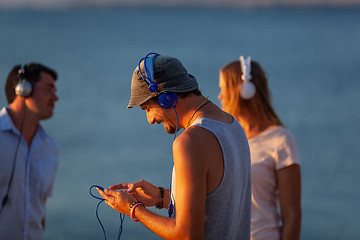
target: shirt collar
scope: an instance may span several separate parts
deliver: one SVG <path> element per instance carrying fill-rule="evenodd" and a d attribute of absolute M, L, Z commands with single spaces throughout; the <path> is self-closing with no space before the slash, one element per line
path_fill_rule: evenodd
<path fill-rule="evenodd" d="M 13 132 L 18 133 L 20 133 L 19 132 L 14 125 L 10 117 L 6 108 L 7 107 L 3 107 L 0 112 L 0 131 L 12 130 Z"/>
<path fill-rule="evenodd" d="M 0 131 L 12 131 L 17 134 L 20 134 L 18 129 L 15 127 L 11 118 L 8 113 L 8 111 L 6 107 L 3 107 L 0 111 Z M 45 139 L 46 138 L 46 134 L 44 130 L 40 124 L 38 124 L 36 132 L 37 135 L 38 133 L 40 138 L 41 136 L 41 139 Z"/>

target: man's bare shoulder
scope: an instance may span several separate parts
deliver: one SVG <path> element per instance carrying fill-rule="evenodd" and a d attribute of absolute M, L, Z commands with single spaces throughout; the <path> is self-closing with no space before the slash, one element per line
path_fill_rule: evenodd
<path fill-rule="evenodd" d="M 190 154 L 200 155 L 203 156 L 208 154 L 219 149 L 219 144 L 216 137 L 209 130 L 196 126 L 192 126 L 183 132 L 174 142 L 173 148 L 174 152 L 186 152 Z"/>
<path fill-rule="evenodd" d="M 191 127 L 185 130 L 176 140 L 176 142 L 178 142 L 181 144 L 198 144 L 203 142 L 216 141 L 217 141 L 215 136 L 208 130 L 204 128 L 197 126 L 191 126 Z"/>
<path fill-rule="evenodd" d="M 213 191 L 217 187 L 223 176 L 223 164 L 222 151 L 219 143 L 217 139 L 209 130 L 196 126 L 192 126 L 181 134 L 175 141 L 173 147 L 175 169 L 176 167 L 180 174 L 184 174 L 187 178 L 194 177 L 197 179 L 206 179 L 206 192 L 209 193 Z"/>

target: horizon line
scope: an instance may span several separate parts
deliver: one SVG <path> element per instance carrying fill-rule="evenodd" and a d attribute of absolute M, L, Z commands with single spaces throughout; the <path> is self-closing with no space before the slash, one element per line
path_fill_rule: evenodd
<path fill-rule="evenodd" d="M 266 8 L 279 8 L 283 7 L 298 8 L 312 8 L 327 7 L 331 8 L 344 7 L 360 7 L 360 1 L 340 2 L 323 2 L 322 0 L 318 1 L 304 2 L 294 2 L 290 3 L 287 1 L 284 2 L 280 0 L 280 2 L 270 3 L 269 2 L 261 3 L 254 1 L 249 2 L 223 3 L 216 2 L 211 4 L 207 3 L 192 3 L 186 2 L 158 3 L 153 2 L 145 4 L 138 2 L 108 2 L 106 3 L 93 1 L 87 2 L 79 1 L 81 2 L 65 2 L 61 3 L 49 2 L 46 3 L 42 2 L 35 2 L 23 4 L 14 2 L 5 4 L 0 3 L 0 10 L 50 10 L 85 9 L 99 8 L 103 9 L 110 8 L 152 8 L 150 7 L 159 8 L 207 8 L 211 9 L 216 8 L 223 8 L 221 9 L 230 8 L 243 9 Z"/>

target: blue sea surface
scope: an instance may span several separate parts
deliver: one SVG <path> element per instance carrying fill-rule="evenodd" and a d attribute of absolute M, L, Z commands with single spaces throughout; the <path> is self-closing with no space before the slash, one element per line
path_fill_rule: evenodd
<path fill-rule="evenodd" d="M 262 65 L 267 74 L 275 108 L 283 121 L 296 137 L 301 161 L 302 181 L 302 205 L 303 215 L 301 239 L 342 239 L 347 240 L 360 239 L 359 219 L 360 177 L 360 143 L 359 138 L 360 106 L 360 8 L 279 8 L 245 9 L 157 8 L 100 8 L 96 9 L 52 10 L 45 11 L 25 10 L 0 10 L 0 84 L 3 89 L 8 73 L 13 66 L 25 62 L 40 62 L 56 69 L 59 75 L 57 86 L 60 100 L 57 104 L 53 118 L 43 122 L 45 129 L 61 146 L 61 156 L 53 194 L 47 205 L 45 240 L 103 239 L 103 234 L 95 216 L 97 201 L 89 195 L 89 187 L 94 184 L 106 187 L 119 182 L 130 182 L 145 179 L 158 186 L 169 187 L 172 165 L 172 135 L 166 134 L 161 125 L 150 126 L 140 108 L 126 109 L 130 94 L 130 79 L 139 59 L 151 51 L 179 58 L 191 74 L 197 77 L 202 92 L 218 105 L 218 69 L 241 55 L 250 56 Z M 125 217 L 122 239 L 160 239 L 139 223 Z M 99 212 L 109 239 L 116 239 L 120 215 L 105 204 L 100 207 Z M 0 106 L 7 106 L 5 95 L 0 91 Z M 165 216 L 167 211 L 154 210 Z"/>

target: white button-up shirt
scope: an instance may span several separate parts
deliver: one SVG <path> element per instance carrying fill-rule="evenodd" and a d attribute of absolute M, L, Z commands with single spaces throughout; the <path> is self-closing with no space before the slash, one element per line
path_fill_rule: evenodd
<path fill-rule="evenodd" d="M 0 240 L 23 240 L 42 239 L 43 228 L 41 223 L 45 213 L 45 199 L 51 195 L 59 157 L 59 150 L 58 146 L 45 132 L 39 123 L 29 150 L 24 138 L 22 136 L 18 149 L 16 149 L 20 134 L 14 125 L 4 106 L 0 112 L 0 197 L 1 203 L 6 193 L 9 183 L 13 166 L 15 164 L 14 174 L 9 193 L 8 200 L 0 214 Z M 15 162 L 15 152 L 17 152 Z"/>

